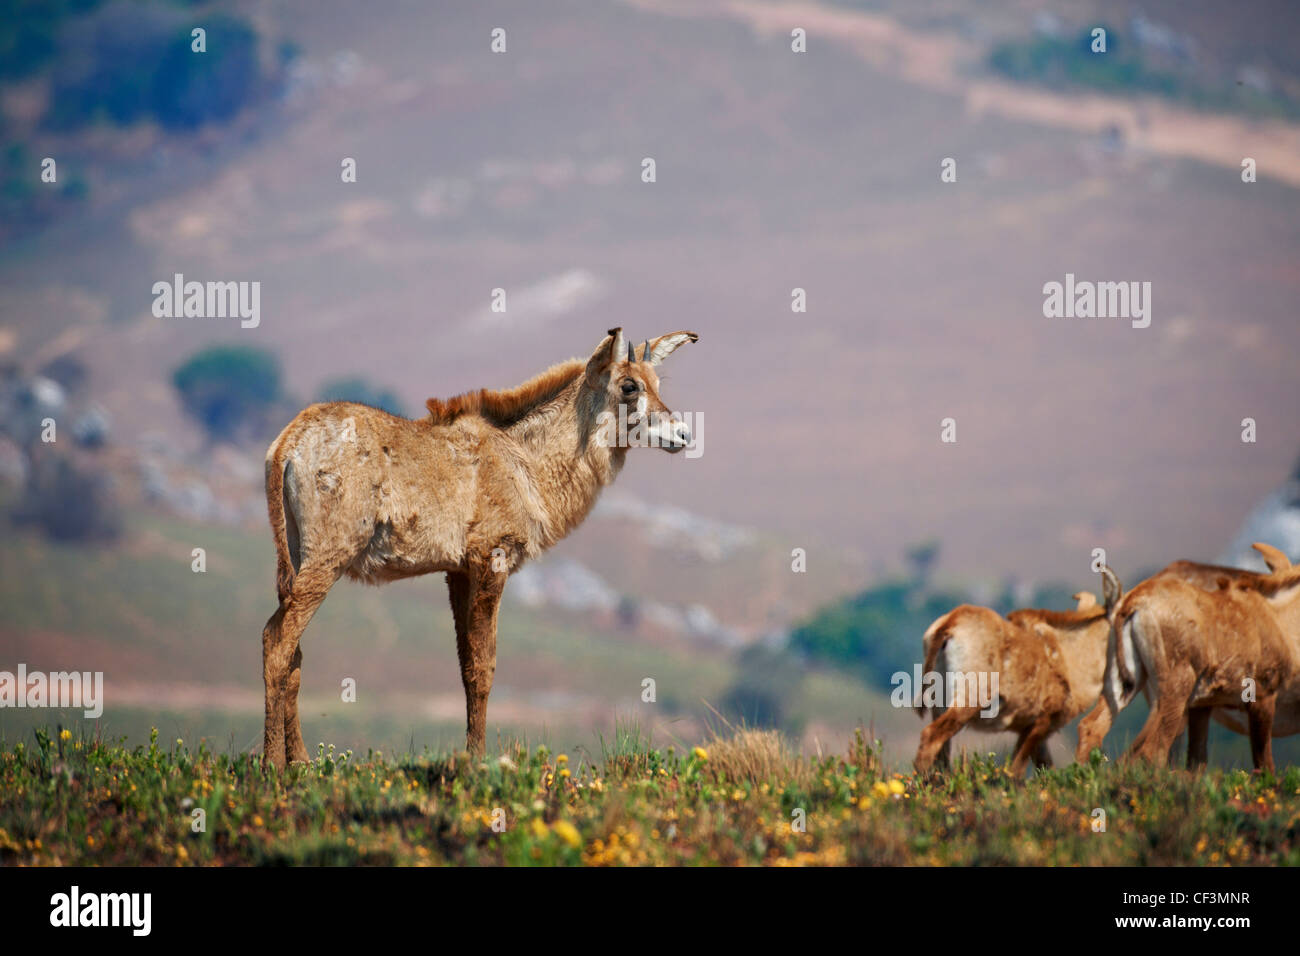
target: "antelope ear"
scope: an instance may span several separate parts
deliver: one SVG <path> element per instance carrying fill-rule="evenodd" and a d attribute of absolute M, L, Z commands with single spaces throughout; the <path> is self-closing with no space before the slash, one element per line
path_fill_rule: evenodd
<path fill-rule="evenodd" d="M 1084 611 L 1089 610 L 1097 606 L 1096 598 L 1092 592 L 1086 591 L 1080 591 L 1071 596 L 1078 602 L 1076 611 Z"/>
<path fill-rule="evenodd" d="M 603 378 L 610 365 L 620 360 L 625 348 L 622 328 L 609 329 L 607 336 L 596 348 L 586 365 L 586 381 L 594 387 L 600 388 L 604 386 Z"/>
<path fill-rule="evenodd" d="M 1277 548 L 1262 542 L 1256 542 L 1252 546 L 1263 558 L 1268 566 L 1271 573 L 1275 573 L 1291 568 L 1291 562 L 1287 555 Z"/>
<path fill-rule="evenodd" d="M 1113 609 L 1123 595 L 1122 585 L 1118 578 L 1108 566 L 1103 566 L 1100 573 L 1103 577 L 1103 593 L 1104 607 L 1109 618 Z"/>
<path fill-rule="evenodd" d="M 640 360 L 644 362 L 648 361 L 653 365 L 658 365 L 669 355 L 679 347 L 687 342 L 697 342 L 699 337 L 697 333 L 686 331 L 678 331 L 661 336 L 647 343 L 643 348 Z"/>

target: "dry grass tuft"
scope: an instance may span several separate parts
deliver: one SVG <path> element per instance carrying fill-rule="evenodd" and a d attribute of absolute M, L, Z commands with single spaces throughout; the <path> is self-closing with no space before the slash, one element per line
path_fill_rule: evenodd
<path fill-rule="evenodd" d="M 805 771 L 803 760 L 792 752 L 778 731 L 743 728 L 726 737 L 715 735 L 706 747 L 708 755 L 706 770 L 718 779 L 724 777 L 731 782 L 747 781 L 760 783 L 779 778 L 801 777 Z"/>

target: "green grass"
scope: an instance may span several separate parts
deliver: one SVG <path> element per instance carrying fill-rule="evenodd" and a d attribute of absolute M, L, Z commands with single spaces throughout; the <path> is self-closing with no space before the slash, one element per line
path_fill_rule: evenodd
<path fill-rule="evenodd" d="M 0 863 L 56 865 L 354 865 L 816 865 L 820 864 L 1035 865 L 1300 864 L 1300 770 L 1289 768 L 1281 778 L 1235 770 L 1193 774 L 1138 765 L 1115 765 L 1096 754 L 1092 762 L 1013 781 L 1000 763 L 984 757 L 967 760 L 948 775 L 906 776 L 882 770 L 880 743 L 859 735 L 844 756 L 797 756 L 771 732 L 740 731 L 693 748 L 656 748 L 637 726 L 620 726 L 598 756 L 556 754 L 546 747 L 514 743 L 480 761 L 462 754 L 357 755 L 322 746 L 313 762 L 277 774 L 246 753 L 223 754 L 173 741 L 134 748 L 37 729 L 32 742 L 0 746 Z M 1105 832 L 1092 828 L 1097 810 L 1105 812 Z M 204 827 L 195 830 L 196 810 L 203 811 Z"/>

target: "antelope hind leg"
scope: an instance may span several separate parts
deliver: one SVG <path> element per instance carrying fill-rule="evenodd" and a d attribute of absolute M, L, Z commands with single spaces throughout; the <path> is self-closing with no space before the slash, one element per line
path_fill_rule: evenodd
<path fill-rule="evenodd" d="M 286 766 L 285 729 L 285 716 L 282 697 L 279 692 L 279 676 L 275 666 L 275 648 L 279 645 L 285 611 L 283 603 L 266 623 L 263 633 L 263 648 L 265 703 L 265 716 L 263 758 L 264 762 L 282 769 Z"/>
<path fill-rule="evenodd" d="M 307 759 L 297 715 L 297 696 L 300 683 L 300 640 L 303 632 L 338 576 L 338 571 L 303 567 L 295 579 L 290 593 L 263 630 L 264 681 L 266 694 L 264 740 L 264 760 L 283 770 L 290 759 Z M 297 744 L 291 749 L 285 731 L 292 724 Z"/>
<path fill-rule="evenodd" d="M 926 771 L 934 764 L 936 756 L 947 746 L 950 739 L 968 723 L 978 717 L 980 711 L 979 707 L 950 707 L 923 729 L 914 764 L 915 770 Z"/>
<path fill-rule="evenodd" d="M 310 758 L 303 737 L 299 717 L 299 696 L 301 680 L 302 649 L 300 641 L 292 660 L 286 686 L 285 707 L 285 749 L 288 762 L 308 762 Z"/>

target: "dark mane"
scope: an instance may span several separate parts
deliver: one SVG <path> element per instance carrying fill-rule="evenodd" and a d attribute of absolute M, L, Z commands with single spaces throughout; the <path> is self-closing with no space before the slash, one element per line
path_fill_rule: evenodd
<path fill-rule="evenodd" d="M 1262 576 L 1259 572 L 1233 567 L 1208 564 L 1187 560 L 1177 560 L 1158 573 L 1163 575 L 1170 574 L 1189 580 L 1217 581 L 1219 577 L 1225 577 L 1232 581 L 1252 581 Z"/>
<path fill-rule="evenodd" d="M 1231 586 L 1243 591 L 1253 591 L 1266 597 L 1270 597 L 1300 582 L 1300 565 L 1296 565 L 1287 569 L 1268 575 L 1256 575 L 1253 580 L 1239 580 L 1231 582 Z"/>
<path fill-rule="evenodd" d="M 519 421 L 535 409 L 553 400 L 579 377 L 585 369 L 585 363 L 576 359 L 553 366 L 542 373 L 514 388 L 499 390 L 479 389 L 445 400 L 429 398 L 426 403 L 431 424 L 450 424 L 463 415 L 476 415 L 498 427 L 505 428 Z"/>

